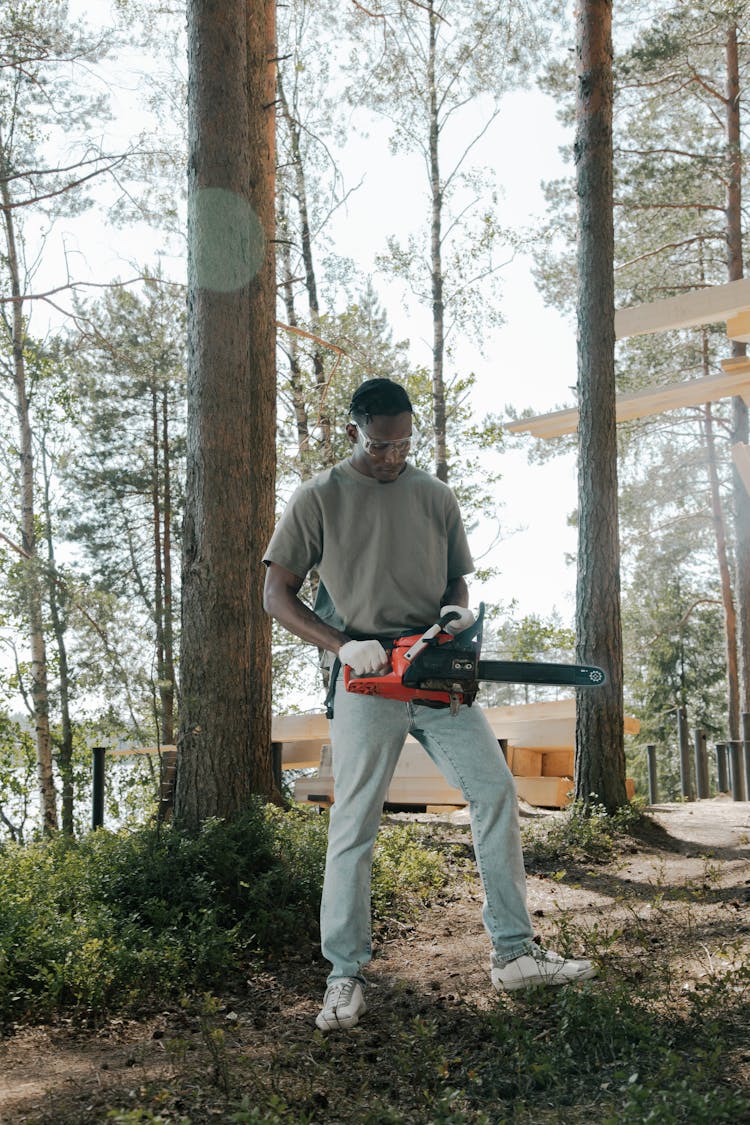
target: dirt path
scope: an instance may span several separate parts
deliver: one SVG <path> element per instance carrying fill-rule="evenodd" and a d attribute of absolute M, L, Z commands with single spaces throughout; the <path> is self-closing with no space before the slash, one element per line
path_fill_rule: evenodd
<path fill-rule="evenodd" d="M 4 1125 L 106 1122 L 108 1106 L 134 1107 L 146 1105 L 166 1121 L 179 1121 L 182 1089 L 203 1079 L 209 1087 L 197 1117 L 192 1094 L 189 1107 L 192 1121 L 221 1120 L 222 1068 L 279 1066 L 282 1053 L 304 1052 L 314 1033 L 314 1018 L 324 986 L 325 967 L 310 947 L 254 976 L 241 995 L 226 996 L 217 1012 L 202 1011 L 200 999 L 182 1008 L 173 1006 L 142 1020 L 113 1020 L 105 1027 L 91 1032 L 64 1021 L 37 1028 L 21 1028 L 0 1043 L 0 1121 Z M 689 988 L 711 969 L 712 950 L 723 941 L 744 943 L 745 957 L 750 949 L 750 804 L 718 799 L 698 803 L 655 806 L 651 830 L 623 854 L 603 865 L 587 864 L 565 872 L 530 870 L 529 907 L 545 943 L 575 954 L 581 933 L 633 928 L 650 920 L 665 929 L 690 927 L 691 942 L 675 942 L 675 969 Z M 367 1018 L 354 1034 L 375 1062 L 380 1046 L 403 1020 L 450 1009 L 458 1019 L 467 1004 L 480 1008 L 491 1005 L 494 995 L 488 985 L 488 949 L 480 918 L 481 896 L 476 880 L 468 880 L 454 894 L 381 943 L 371 968 Z M 457 838 L 467 841 L 461 815 L 453 814 Z M 221 1028 L 222 1051 L 211 1049 L 212 1031 Z"/>

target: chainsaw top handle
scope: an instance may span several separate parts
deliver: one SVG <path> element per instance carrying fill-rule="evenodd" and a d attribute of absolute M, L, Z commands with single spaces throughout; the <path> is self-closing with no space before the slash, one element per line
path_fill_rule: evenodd
<path fill-rule="evenodd" d="M 461 615 L 456 610 L 451 610 L 440 617 L 437 623 L 441 629 L 451 621 L 459 619 Z"/>

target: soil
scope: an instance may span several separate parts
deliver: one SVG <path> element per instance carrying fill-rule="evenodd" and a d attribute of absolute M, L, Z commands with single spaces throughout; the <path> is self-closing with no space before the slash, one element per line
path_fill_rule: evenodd
<path fill-rule="evenodd" d="M 165 1121 L 178 1121 L 183 1113 L 193 1122 L 229 1120 L 224 1107 L 238 1072 L 242 1074 L 241 1088 L 252 1102 L 254 1073 L 268 1101 L 268 1078 L 304 1055 L 315 1036 L 314 1020 L 325 985 L 326 968 L 315 946 L 263 963 L 241 989 L 234 986 L 209 1009 L 203 999 L 86 1029 L 70 1019 L 36 1027 L 20 1026 L 0 1043 L 0 1121 L 5 1125 L 53 1125 L 109 1121 L 110 1106 L 122 1112 L 144 1106 Z M 651 807 L 646 829 L 603 865 L 587 863 L 560 873 L 530 862 L 528 883 L 529 907 L 544 943 L 558 948 L 570 920 L 609 932 L 646 921 L 658 908 L 660 924 L 690 927 L 690 941 L 675 941 L 675 971 L 690 989 L 711 969 L 714 952 L 723 942 L 750 952 L 750 803 L 718 798 L 691 804 L 664 804 Z M 369 973 L 368 1013 L 354 1031 L 330 1037 L 331 1065 L 348 1050 L 346 1039 L 356 1037 L 363 1062 L 377 1063 L 381 1048 L 399 1027 L 420 1014 L 438 1019 L 447 1012 L 454 1027 L 472 1007 L 481 1009 L 495 1003 L 488 979 L 488 947 L 480 916 L 481 892 L 475 877 L 463 879 L 412 925 L 393 926 L 381 935 Z M 426 814 L 416 819 L 441 821 L 457 855 L 471 849 L 464 811 L 442 817 Z M 323 1076 L 309 1087 L 307 1111 L 316 1120 L 326 1121 Z M 559 814 L 521 808 L 523 829 L 544 832 Z M 689 919 L 686 910 L 685 888 L 689 888 Z"/>

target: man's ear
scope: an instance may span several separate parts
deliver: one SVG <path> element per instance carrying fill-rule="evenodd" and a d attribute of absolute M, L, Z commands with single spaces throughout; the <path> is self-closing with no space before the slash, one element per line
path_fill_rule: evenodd
<path fill-rule="evenodd" d="M 358 440 L 358 431 L 357 426 L 353 423 L 347 423 L 346 428 L 346 432 L 347 436 L 352 444 L 356 444 Z"/>

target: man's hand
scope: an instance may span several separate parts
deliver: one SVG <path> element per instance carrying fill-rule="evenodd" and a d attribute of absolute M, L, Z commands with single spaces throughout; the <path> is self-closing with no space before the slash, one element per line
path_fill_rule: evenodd
<path fill-rule="evenodd" d="M 351 640 L 342 645 L 337 652 L 342 665 L 348 665 L 357 676 L 373 674 L 386 670 L 390 665 L 385 651 L 380 642 L 374 639 L 362 641 Z"/>
<path fill-rule="evenodd" d="M 441 617 L 448 613 L 456 613 L 461 616 L 455 618 L 444 626 L 444 631 L 454 635 L 454 636 L 473 625 L 475 619 L 475 615 L 471 609 L 457 605 L 445 605 L 441 607 Z"/>

